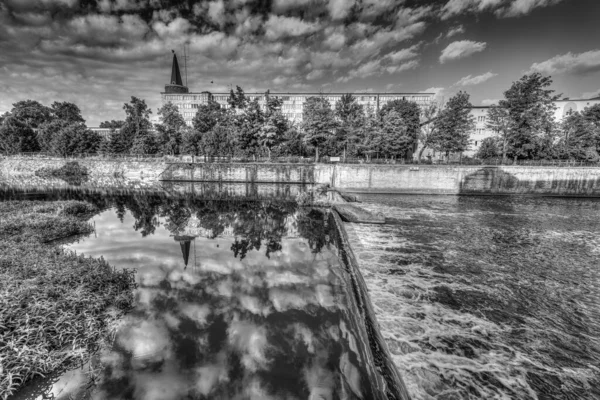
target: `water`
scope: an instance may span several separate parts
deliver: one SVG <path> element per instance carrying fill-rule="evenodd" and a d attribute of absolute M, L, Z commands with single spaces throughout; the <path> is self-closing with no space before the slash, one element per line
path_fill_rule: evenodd
<path fill-rule="evenodd" d="M 414 399 L 600 399 L 600 201 L 593 199 L 574 199 L 515 197 L 404 196 L 361 195 L 364 207 L 385 214 L 389 225 L 346 224 L 352 246 L 358 257 L 383 334 L 410 392 Z"/>
<path fill-rule="evenodd" d="M 103 211 L 91 219 L 97 232 L 66 247 L 93 257 L 103 257 L 116 268 L 136 269 L 135 307 L 115 328 L 114 334 L 85 367 L 30 385 L 15 398 L 100 399 L 370 399 L 385 398 L 381 379 L 373 367 L 364 325 L 359 318 L 348 275 L 337 256 L 337 250 L 331 241 L 326 209 L 297 209 L 291 202 L 239 202 L 145 195 L 104 195 L 59 192 L 43 195 L 48 198 L 78 197 L 96 203 Z"/>

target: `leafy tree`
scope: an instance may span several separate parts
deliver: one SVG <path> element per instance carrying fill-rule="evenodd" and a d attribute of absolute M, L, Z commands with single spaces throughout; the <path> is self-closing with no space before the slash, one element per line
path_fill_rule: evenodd
<path fill-rule="evenodd" d="M 595 126 L 597 135 L 596 138 L 596 144 L 597 152 L 600 152 L 600 103 L 592 106 L 585 108 L 582 113 L 585 119 L 591 123 Z"/>
<path fill-rule="evenodd" d="M 269 96 L 269 91 L 266 92 L 266 109 L 264 115 L 264 120 L 261 128 L 258 134 L 258 142 L 261 147 L 267 150 L 269 158 L 271 157 L 271 150 L 283 140 L 283 137 L 288 128 L 289 123 L 282 113 L 281 108 L 282 108 L 283 100 Z"/>
<path fill-rule="evenodd" d="M 423 153 L 427 148 L 431 148 L 433 144 L 433 139 L 435 136 L 437 126 L 434 122 L 441 116 L 442 106 L 436 102 L 432 102 L 426 107 L 425 107 L 421 115 L 421 125 L 418 139 L 421 144 L 421 147 L 418 156 L 418 162 L 420 163 Z"/>
<path fill-rule="evenodd" d="M 71 123 L 81 123 L 85 124 L 85 119 L 82 117 L 80 108 L 76 104 L 68 102 L 59 102 L 55 101 L 50 108 L 51 114 L 53 118 Z"/>
<path fill-rule="evenodd" d="M 101 128 L 105 128 L 117 130 L 124 126 L 125 125 L 125 121 L 121 120 L 110 120 L 112 121 L 107 121 L 101 122 L 99 127 Z"/>
<path fill-rule="evenodd" d="M 440 151 L 445 153 L 447 160 L 450 153 L 461 153 L 468 148 L 470 132 L 475 128 L 475 118 L 469 113 L 472 106 L 469 100 L 469 95 L 465 92 L 461 91 L 448 100 L 439 118 L 434 122 L 435 126 L 435 132 L 432 138 L 432 146 L 435 150 Z"/>
<path fill-rule="evenodd" d="M 196 155 L 200 155 L 202 152 L 202 138 L 201 134 L 191 127 L 184 126 L 181 131 L 181 145 L 180 150 L 182 154 Z"/>
<path fill-rule="evenodd" d="M 559 95 L 553 95 L 554 91 L 547 88 L 552 84 L 551 78 L 542 76 L 539 72 L 524 76 L 518 81 L 513 83 L 511 87 L 504 93 L 504 99 L 499 101 L 499 106 L 506 109 L 508 113 L 508 147 L 514 158 L 531 158 L 535 155 L 536 142 L 541 136 L 548 135 L 555 129 L 554 116 L 555 106 L 553 102 L 559 99 Z"/>
<path fill-rule="evenodd" d="M 38 131 L 36 135 L 41 151 L 50 153 L 54 153 L 52 143 L 55 137 L 60 134 L 61 131 L 71 124 L 69 122 L 61 119 L 55 119 L 50 121 L 46 122 L 39 126 Z"/>
<path fill-rule="evenodd" d="M 334 133 L 337 125 L 334 118 L 334 114 L 329 101 L 322 97 L 309 97 L 304 103 L 302 128 L 304 129 L 306 143 L 314 147 L 316 151 L 316 161 L 319 161 L 319 147 L 327 141 Z"/>
<path fill-rule="evenodd" d="M 371 107 L 367 107 L 365 114 L 365 119 L 359 133 L 360 143 L 358 147 L 360 153 L 370 156 L 374 153 L 378 154 L 383 152 L 384 134 L 382 128 L 382 123 L 376 111 Z"/>
<path fill-rule="evenodd" d="M 599 133 L 597 128 L 584 114 L 577 112 L 571 112 L 562 120 L 562 130 L 564 135 L 561 139 L 559 146 L 563 157 L 568 159 L 585 160 L 591 159 L 598 160 L 597 146 Z"/>
<path fill-rule="evenodd" d="M 501 143 L 500 148 L 502 159 L 505 160 L 507 155 L 510 130 L 510 121 L 508 109 L 503 107 L 494 105 L 489 108 L 486 121 L 486 128 L 493 130 L 500 139 Z"/>
<path fill-rule="evenodd" d="M 256 99 L 248 104 L 243 114 L 240 115 L 240 121 L 239 144 L 241 149 L 248 155 L 255 155 L 261 146 L 260 138 L 265 120 L 265 115 L 257 99 Z M 265 140 L 271 140 L 274 136 L 271 137 Z M 264 133 L 268 134 L 269 132 Z"/>
<path fill-rule="evenodd" d="M 6 154 L 15 154 L 21 152 L 34 152 L 39 150 L 39 146 L 36 135 L 31 126 L 21 119 L 12 115 L 5 118 L 0 126 L 0 151 Z"/>
<path fill-rule="evenodd" d="M 178 108 L 169 101 L 158 110 L 158 115 L 161 116 L 161 123 L 156 124 L 158 146 L 163 153 L 172 155 L 179 154 L 182 140 L 182 130 L 185 125 L 185 120 L 179 112 Z"/>
<path fill-rule="evenodd" d="M 277 148 L 277 154 L 286 156 L 288 155 L 295 156 L 305 156 L 307 153 L 307 151 L 302 131 L 298 127 L 291 123 L 288 128 L 284 133 L 283 138 L 281 142 Z"/>
<path fill-rule="evenodd" d="M 420 132 L 421 116 L 421 110 L 418 104 L 415 102 L 403 99 L 394 100 L 387 103 L 382 107 L 380 113 L 383 120 L 387 113 L 393 110 L 397 112 L 404 122 L 406 126 L 406 131 L 405 136 L 411 138 L 410 145 L 406 147 L 406 151 L 404 157 L 408 158 L 412 157 L 412 152 L 415 151 L 418 143 L 418 137 Z"/>
<path fill-rule="evenodd" d="M 125 126 L 120 130 L 121 134 L 126 134 L 130 133 L 132 138 L 131 147 L 127 151 L 133 154 L 155 154 L 158 150 L 158 145 L 155 137 L 151 130 L 151 124 L 148 118 L 152 112 L 148 107 L 145 101 L 136 97 L 132 96 L 130 103 L 124 103 L 124 108 L 126 115 Z M 122 140 L 121 143 L 127 149 L 128 141 Z"/>
<path fill-rule="evenodd" d="M 210 99 L 207 104 L 200 105 L 197 112 L 193 119 L 192 124 L 194 128 L 198 133 L 202 134 L 209 131 L 219 122 L 224 118 L 225 114 L 224 110 L 220 106 L 220 104 Z"/>
<path fill-rule="evenodd" d="M 481 159 L 496 158 L 500 153 L 500 149 L 498 145 L 498 138 L 494 137 L 488 137 L 484 138 L 475 156 L 476 158 Z"/>
<path fill-rule="evenodd" d="M 414 138 L 408 135 L 408 127 L 404 119 L 394 108 L 383 115 L 382 126 L 383 137 L 381 138 L 380 147 L 383 153 L 387 157 L 405 156 L 412 147 L 414 143 Z"/>
<path fill-rule="evenodd" d="M 236 142 L 234 132 L 232 125 L 225 122 L 216 124 L 210 131 L 205 133 L 202 138 L 202 144 L 205 151 L 210 157 L 223 156 L 233 156 L 236 146 Z"/>
<path fill-rule="evenodd" d="M 36 129 L 45 122 L 48 122 L 52 119 L 51 110 L 37 101 L 31 100 L 24 100 L 13 104 L 13 108 L 11 111 L 11 115 L 29 125 L 31 128 Z"/>
<path fill-rule="evenodd" d="M 228 103 L 232 109 L 236 109 L 243 110 L 249 105 L 250 101 L 246 95 L 244 91 L 240 86 L 236 86 L 236 91 L 234 92 L 232 88 L 230 91 L 230 96 L 228 100 Z"/>
<path fill-rule="evenodd" d="M 364 123 L 365 118 L 363 105 L 358 104 L 356 97 L 349 94 L 345 94 L 335 103 L 335 116 L 338 122 L 335 138 L 336 144 L 343 149 L 345 154 L 349 153 L 353 155 L 357 155 L 361 136 L 361 129 Z"/>

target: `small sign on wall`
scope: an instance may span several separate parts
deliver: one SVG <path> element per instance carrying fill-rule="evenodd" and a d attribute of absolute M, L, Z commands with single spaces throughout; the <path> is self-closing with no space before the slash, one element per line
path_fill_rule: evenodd
<path fill-rule="evenodd" d="M 340 162 L 340 157 L 330 157 L 330 162 Z"/>

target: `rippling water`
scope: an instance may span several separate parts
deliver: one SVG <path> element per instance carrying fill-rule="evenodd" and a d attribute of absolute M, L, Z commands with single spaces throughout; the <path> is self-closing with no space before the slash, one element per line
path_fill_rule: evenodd
<path fill-rule="evenodd" d="M 360 263 L 383 334 L 414 399 L 599 399 L 600 392 L 600 201 L 591 199 L 568 199 L 548 198 L 361 195 L 362 207 L 381 212 L 388 218 L 386 225 L 346 224 L 352 244 Z"/>

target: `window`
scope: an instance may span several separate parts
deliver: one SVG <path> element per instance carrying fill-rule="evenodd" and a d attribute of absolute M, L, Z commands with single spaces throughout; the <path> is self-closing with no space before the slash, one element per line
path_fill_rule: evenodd
<path fill-rule="evenodd" d="M 476 142 L 475 140 L 474 145 L 477 146 L 478 144 L 477 140 Z"/>

